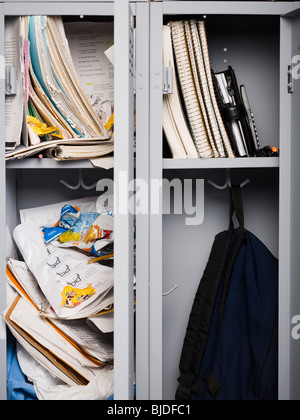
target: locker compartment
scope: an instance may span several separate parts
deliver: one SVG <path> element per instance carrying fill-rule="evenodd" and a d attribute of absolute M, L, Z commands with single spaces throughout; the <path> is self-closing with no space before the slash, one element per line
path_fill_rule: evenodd
<path fill-rule="evenodd" d="M 7 184 L 6 207 L 7 221 L 8 231 L 6 232 L 7 240 L 7 249 L 6 253 L 7 257 L 15 258 L 23 262 L 23 256 L 16 245 L 17 258 L 13 252 L 11 247 L 8 243 L 9 239 L 9 234 L 12 235 L 16 226 L 20 224 L 20 210 L 50 205 L 60 203 L 68 204 L 72 200 L 76 200 L 87 197 L 90 198 L 89 202 L 97 203 L 98 198 L 102 195 L 104 191 L 98 191 L 96 186 L 99 181 L 105 180 L 106 184 L 113 185 L 113 170 L 77 169 L 71 171 L 67 169 L 55 170 L 51 169 L 41 170 L 32 169 L 32 170 L 11 169 L 7 171 Z M 67 255 L 65 255 L 66 261 L 63 257 L 64 253 L 61 249 L 60 259 L 56 258 L 56 263 L 58 262 L 62 267 L 63 273 L 69 273 L 70 269 L 77 273 L 82 273 L 87 270 L 83 265 L 77 269 L 71 261 Z M 109 363 L 105 369 L 111 372 L 107 377 L 106 387 L 111 387 L 110 395 L 106 395 L 105 399 L 112 396 L 113 392 L 113 372 Z M 95 340 L 102 339 L 106 340 L 112 344 L 113 337 L 113 333 L 104 336 L 99 330 L 97 334 L 93 335 Z M 56 379 L 49 390 L 49 398 L 58 398 L 59 394 L 55 389 Z M 13 377 L 17 374 L 11 372 L 10 381 L 8 385 L 8 396 L 15 395 L 12 391 Z M 38 398 L 45 398 L 46 394 L 42 390 L 38 381 Z M 84 264 L 80 251 L 73 251 L 73 256 L 81 260 L 81 264 Z M 44 258 L 44 249 L 41 248 L 37 255 L 35 259 Z M 101 391 L 98 387 L 98 393 L 90 394 L 91 398 L 101 397 Z M 8 292 L 7 299 L 7 305 L 11 305 L 12 294 Z M 28 238 L 28 247 L 33 247 L 32 238 Z M 74 287 L 81 289 L 80 282 L 76 284 L 68 283 Z M 24 359 L 24 353 L 21 353 L 21 367 L 23 367 Z M 86 325 L 86 333 L 91 335 L 91 332 L 90 327 Z M 94 276 L 92 280 L 94 287 L 98 287 L 94 283 L 96 279 Z M 53 292 L 56 288 L 56 282 L 52 284 Z M 48 213 L 49 217 L 53 218 L 54 212 Z M 51 279 L 57 281 L 58 277 L 54 275 Z M 108 276 L 113 276 L 113 272 L 107 272 Z M 8 342 L 11 343 L 15 340 L 10 338 Z M 27 218 L 27 223 L 31 223 L 30 218 Z M 37 225 L 35 223 L 33 230 L 36 230 Z M 69 186 L 61 184 L 61 180 Z M 32 258 L 29 257 L 30 264 L 32 264 Z M 99 268 L 91 266 L 92 270 Z M 53 294 L 51 298 L 47 295 L 48 300 L 53 298 Z M 49 273 L 44 276 L 45 281 Z M 82 208 L 79 202 L 77 207 Z M 88 387 L 85 395 L 88 396 Z M 31 365 L 25 365 L 27 369 Z M 72 392 L 69 388 L 66 392 Z M 34 376 L 33 380 L 38 380 Z M 96 351 L 101 350 L 97 347 Z M 58 209 L 63 208 L 60 205 Z M 63 280 L 69 282 L 72 280 Z M 93 340 L 92 335 L 89 338 Z M 25 374 L 29 371 L 26 369 Z M 49 226 L 53 226 L 51 222 Z M 38 280 L 41 281 L 41 276 Z M 35 324 L 37 329 L 38 324 Z M 43 338 L 40 342 L 43 343 Z M 109 279 L 107 275 L 106 280 Z M 101 345 L 99 341 L 98 346 Z M 44 293 L 47 294 L 46 290 Z M 13 337 L 9 334 L 8 336 Z M 71 350 L 69 349 L 71 355 Z"/>
<path fill-rule="evenodd" d="M 96 190 L 96 184 L 102 179 L 108 179 L 113 180 L 113 170 L 93 169 L 75 169 L 71 170 L 65 169 L 60 169 L 56 170 L 50 169 L 9 169 L 7 172 L 7 192 L 6 205 L 7 223 L 11 233 L 20 221 L 19 210 L 48 205 L 75 199 L 86 197 L 96 197 L 101 195 Z M 69 188 L 60 182 L 61 179 L 75 189 Z M 84 185 L 77 188 L 82 178 Z M 84 186 L 90 187 L 85 190 Z"/>
<path fill-rule="evenodd" d="M 36 155 L 27 159 L 5 163 L 4 153 L 5 137 L 5 129 L 2 130 L 3 137 L 1 154 L 3 162 L 1 174 L 5 193 L 2 198 L 1 208 L 2 230 L 4 235 L 6 223 L 11 234 L 16 226 L 20 223 L 19 210 L 75 199 L 79 197 L 100 197 L 95 186 L 100 179 L 114 180 L 126 171 L 132 176 L 133 160 L 133 133 L 133 125 L 129 119 L 133 112 L 133 100 L 130 104 L 126 103 L 127 96 L 133 97 L 134 92 L 121 82 L 117 89 L 120 94 L 115 101 L 115 109 L 122 109 L 122 117 L 121 130 L 117 126 L 118 120 L 116 118 L 114 168 L 109 170 L 95 167 L 87 160 L 60 162 Z M 117 55 L 118 59 L 114 66 L 115 80 L 115 89 L 118 81 L 127 77 L 132 81 L 133 75 L 132 71 L 133 61 L 129 66 L 129 54 L 133 58 L 133 27 L 135 7 L 121 1 L 116 11 L 113 0 L 103 2 L 92 1 L 88 3 L 60 2 L 54 3 L 40 2 L 30 3 L 23 1 L 17 4 L 9 1 L 0 6 L 1 19 L 0 24 L 1 37 L 0 52 L 4 57 L 4 35 L 5 21 L 11 17 L 30 15 L 62 16 L 65 23 L 74 22 L 79 25 L 83 22 L 92 22 L 100 25 L 107 22 L 117 24 L 119 35 L 115 43 L 115 49 L 123 53 Z M 128 246 L 128 254 L 117 251 L 119 257 L 115 258 L 115 323 L 121 328 L 116 327 L 114 347 L 115 365 L 114 374 L 119 378 L 113 392 L 116 398 L 121 395 L 133 396 L 133 325 L 130 321 L 133 317 L 133 267 L 131 276 L 129 269 L 127 275 L 123 266 L 133 262 L 133 248 L 129 243 L 133 242 L 133 224 L 129 226 L 123 215 L 115 217 L 115 250 L 122 250 Z M 6 399 L 6 342 L 5 325 L 1 323 L 0 348 L 1 369 L 0 388 L 0 399 Z M 88 190 L 81 187 L 77 190 L 68 189 L 58 181 L 62 179 L 75 187 L 81 178 L 85 185 L 94 187 Z M 0 301 L 1 313 L 6 306 L 5 275 L 2 284 L 2 296 Z M 4 245 L 1 254 L 1 270 L 5 273 L 5 261 L 6 253 Z M 1 105 L 3 109 L 5 103 L 3 85 L 1 81 Z M 1 124 L 4 128 L 4 113 L 1 113 Z M 128 303 L 124 296 L 124 289 L 128 294 Z M 128 136 L 125 131 L 124 123 L 128 129 Z M 128 107 L 128 119 L 125 111 Z M 130 357 L 124 356 L 127 351 Z M 127 335 L 122 334 L 126 329 Z M 128 382 L 128 375 L 132 380 Z M 107 48 L 112 45 L 107 43 Z"/>
<path fill-rule="evenodd" d="M 172 21 L 188 20 L 192 19 L 205 22 L 206 32 L 211 69 L 215 73 L 223 72 L 231 65 L 236 75 L 238 86 L 245 85 L 251 109 L 253 113 L 261 149 L 266 146 L 279 147 L 279 115 L 280 35 L 280 16 L 232 15 L 198 14 L 194 15 L 190 14 L 180 15 L 165 15 L 163 21 L 165 25 Z M 164 140 L 164 158 L 172 157 L 165 137 Z M 180 91 L 180 85 L 177 72 L 177 83 Z"/>
<path fill-rule="evenodd" d="M 182 348 L 190 314 L 196 293 L 210 254 L 215 236 L 229 227 L 229 214 L 230 202 L 229 189 L 218 190 L 206 181 L 213 180 L 217 185 L 224 186 L 227 177 L 225 169 L 217 170 L 201 170 L 165 171 L 164 175 L 168 180 L 179 179 L 182 183 L 187 179 L 193 179 L 194 206 L 200 214 L 202 205 L 204 205 L 204 222 L 196 226 L 186 226 L 187 214 L 177 215 L 172 211 L 170 215 L 163 215 L 163 292 L 169 291 L 175 284 L 178 288 L 167 296 L 163 297 L 163 340 L 162 344 L 163 358 L 163 400 L 175 399 L 176 390 L 179 384 L 177 380 L 180 375 L 179 365 Z M 257 169 L 241 170 L 230 170 L 230 176 L 233 184 L 237 185 L 249 179 L 250 183 L 242 188 L 245 224 L 245 228 L 251 232 L 263 242 L 274 256 L 278 259 L 279 233 L 279 191 L 278 187 L 279 177 L 278 169 L 274 168 L 267 171 Z M 204 179 L 204 196 L 200 195 L 196 203 L 196 179 Z M 234 226 L 238 226 L 236 218 Z"/>
<path fill-rule="evenodd" d="M 104 53 L 113 45 L 114 33 L 114 17 L 92 15 L 54 16 L 50 14 L 5 16 L 6 92 L 5 99 L 6 111 L 5 115 L 6 127 L 6 152 L 9 160 L 21 157 L 18 154 L 20 144 L 33 150 L 21 156 L 27 158 L 40 156 L 48 158 L 53 157 L 57 159 L 77 159 L 79 150 L 72 152 L 68 140 L 85 138 L 92 140 L 87 144 L 92 149 L 100 146 L 99 140 L 110 140 L 113 131 L 104 127 L 112 118 L 114 103 L 114 67 Z M 102 156 L 94 151 L 89 155 L 89 148 L 83 149 L 85 145 L 78 140 L 81 149 L 85 150 L 86 158 Z M 53 148 L 43 148 L 45 142 L 54 141 Z M 16 34 L 21 36 L 20 47 L 16 41 Z M 25 64 L 17 57 L 23 52 Z M 43 24 L 46 29 L 43 37 L 41 37 Z M 56 148 L 60 140 L 64 140 L 61 144 L 61 148 Z M 80 154 L 79 159 L 84 159 L 84 154 Z M 112 151 L 110 146 L 108 153 Z M 93 139 L 98 140 L 97 144 Z"/>
<path fill-rule="evenodd" d="M 172 214 L 152 217 L 150 225 L 155 234 L 161 236 L 162 249 L 150 245 L 150 254 L 155 265 L 151 277 L 150 307 L 157 302 L 162 304 L 162 312 L 152 310 L 153 323 L 151 336 L 155 343 L 150 349 L 156 353 L 150 359 L 150 370 L 155 370 L 150 380 L 150 394 L 156 398 L 174 399 L 178 383 L 180 356 L 193 300 L 209 256 L 215 235 L 228 228 L 229 196 L 228 190 L 217 190 L 206 182 L 211 179 L 221 186 L 226 182 L 226 170 L 230 170 L 230 177 L 238 184 L 251 180 L 242 190 L 244 202 L 245 227 L 262 241 L 279 261 L 279 399 L 288 399 L 297 393 L 297 375 L 299 363 L 296 356 L 299 341 L 290 339 L 291 303 L 294 312 L 299 312 L 297 303 L 296 258 L 297 229 L 290 229 L 291 218 L 295 225 L 296 210 L 299 202 L 294 169 L 298 160 L 297 146 L 298 120 L 298 78 L 288 69 L 297 69 L 299 17 L 295 3 L 278 3 L 258 2 L 254 5 L 246 2 L 200 2 L 164 1 L 162 5 L 154 4 L 151 10 L 151 37 L 152 103 L 150 118 L 152 131 L 150 137 L 150 178 L 157 178 L 182 181 L 193 179 L 195 189 L 196 179 L 204 179 L 204 222 L 198 226 L 186 226 L 186 215 Z M 157 46 L 162 36 L 162 26 L 169 22 L 190 19 L 205 20 L 211 68 L 216 72 L 224 71 L 229 66 L 233 67 L 239 85 L 245 84 L 254 117 L 261 147 L 274 146 L 280 149 L 279 157 L 268 157 L 208 159 L 197 159 L 173 158 L 164 134 L 160 137 L 160 128 L 162 124 L 162 109 L 160 99 L 154 88 L 157 80 L 155 71 L 160 62 Z M 160 327 L 160 320 L 163 324 L 156 337 L 154 331 Z M 161 192 L 161 204 L 166 195 Z"/>

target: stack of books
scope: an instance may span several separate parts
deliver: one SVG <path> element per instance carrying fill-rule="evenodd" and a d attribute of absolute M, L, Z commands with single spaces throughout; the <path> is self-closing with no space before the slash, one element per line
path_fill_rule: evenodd
<path fill-rule="evenodd" d="M 113 153 L 113 66 L 105 55 L 105 51 L 113 42 L 113 22 L 97 23 L 88 23 L 88 32 L 86 22 L 64 23 L 61 17 L 37 16 L 28 16 L 19 18 L 8 18 L 6 24 L 5 51 L 9 90 L 6 95 L 6 159 L 21 158 L 45 151 L 44 155 L 60 160 L 91 158 Z"/>

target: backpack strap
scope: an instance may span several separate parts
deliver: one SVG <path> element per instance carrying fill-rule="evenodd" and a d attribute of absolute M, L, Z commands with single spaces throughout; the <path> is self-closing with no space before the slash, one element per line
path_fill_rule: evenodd
<path fill-rule="evenodd" d="M 234 213 L 235 213 L 239 223 L 239 227 L 243 229 L 244 229 L 244 215 L 242 197 L 241 187 L 240 186 L 232 185 L 232 186 L 230 190 L 230 200 L 231 198 L 230 207 L 230 229 L 234 229 L 233 217 Z"/>
<path fill-rule="evenodd" d="M 179 379 L 180 384 L 175 395 L 176 400 L 188 400 L 190 395 L 191 391 L 199 395 L 201 394 L 200 384 L 198 380 L 198 376 L 207 343 L 216 300 L 222 277 L 225 272 L 225 282 L 223 286 L 219 318 L 220 322 L 221 321 L 224 308 L 230 283 L 231 275 L 236 257 L 244 240 L 244 217 L 241 192 L 240 187 L 232 186 L 230 193 L 230 225 L 229 230 L 222 232 L 216 236 L 206 268 L 197 291 L 190 316 L 182 350 L 179 368 L 181 375 Z M 233 244 L 231 242 L 234 227 L 233 220 L 233 215 L 235 211 L 240 226 Z M 227 262 L 230 247 L 233 251 L 232 255 Z M 208 383 L 212 383 L 211 379 Z"/>
<path fill-rule="evenodd" d="M 234 236 L 232 243 L 228 252 L 226 263 L 224 267 L 223 276 L 223 281 L 221 298 L 219 314 L 219 326 L 221 323 L 224 309 L 230 285 L 233 270 L 236 259 L 243 244 L 246 240 L 246 236 L 244 228 L 244 212 L 243 207 L 241 187 L 236 185 L 232 185 L 230 192 L 230 229 L 234 230 L 233 216 L 235 212 L 239 225 L 238 229 L 235 231 Z"/>
<path fill-rule="evenodd" d="M 226 261 L 223 272 L 223 277 L 221 297 L 218 322 L 220 326 L 222 319 L 224 310 L 231 281 L 233 271 L 235 264 L 235 262 L 243 244 L 246 242 L 246 234 L 244 229 L 240 228 L 234 232 L 234 237 L 229 249 Z"/>

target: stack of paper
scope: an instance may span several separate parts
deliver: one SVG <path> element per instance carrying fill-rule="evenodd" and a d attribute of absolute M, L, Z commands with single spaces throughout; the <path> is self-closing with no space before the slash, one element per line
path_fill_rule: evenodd
<path fill-rule="evenodd" d="M 53 319 L 46 317 L 47 313 L 42 310 L 47 303 L 46 298 L 39 289 L 37 282 L 24 262 L 9 260 L 7 267 L 7 281 L 19 294 L 4 313 L 5 320 L 13 335 L 36 360 L 51 372 L 69 385 L 79 384 L 85 385 L 95 378 L 98 369 L 106 363 L 111 363 L 113 359 L 113 347 L 111 334 L 105 334 L 99 331 L 97 332 L 88 325 L 85 319 L 67 322 L 54 317 L 52 312 Z"/>
<path fill-rule="evenodd" d="M 214 90 L 212 77 L 204 22 L 194 20 L 184 21 L 170 22 L 169 27 L 164 28 L 164 60 L 171 60 L 170 44 L 172 43 L 179 83 L 183 99 L 183 105 L 179 105 L 180 99 L 177 85 L 174 89 L 175 95 L 172 100 L 170 95 L 164 102 L 164 129 L 173 157 L 195 157 L 195 153 L 201 158 L 235 157 L 221 116 Z M 186 115 L 190 131 L 190 136 L 187 132 L 187 126 L 185 120 Z M 193 139 L 194 147 L 191 146 L 191 138 Z"/>
<path fill-rule="evenodd" d="M 15 292 L 4 313 L 5 320 L 13 335 L 29 354 L 45 368 L 68 385 L 86 385 L 96 378 L 103 366 L 113 363 L 113 275 L 114 271 L 112 267 L 101 263 L 87 264 L 92 258 L 79 250 L 56 247 L 44 241 L 41 226 L 51 226 L 58 216 L 62 203 L 58 203 L 53 205 L 23 210 L 21 214 L 22 224 L 15 229 L 14 239 L 25 261 L 8 258 L 6 273 L 7 282 Z M 75 200 L 83 212 L 95 206 L 96 198 L 87 198 Z"/>
<path fill-rule="evenodd" d="M 113 23 L 91 23 L 81 22 L 64 24 L 61 17 L 35 16 L 29 16 L 18 18 L 9 18 L 6 27 L 6 57 L 14 58 L 6 61 L 8 66 L 16 69 L 17 78 L 16 95 L 6 96 L 6 110 L 17 119 L 7 119 L 6 137 L 7 159 L 26 157 L 47 149 L 47 157 L 52 156 L 56 159 L 73 159 L 82 159 L 106 155 L 113 151 L 113 144 L 110 140 L 112 135 L 111 124 L 107 125 L 113 114 L 113 67 L 103 52 L 113 41 Z M 23 122 L 22 138 L 26 150 L 14 150 L 20 143 Z M 69 43 L 66 34 L 66 29 L 70 39 Z M 55 142 L 49 147 L 51 141 Z"/>

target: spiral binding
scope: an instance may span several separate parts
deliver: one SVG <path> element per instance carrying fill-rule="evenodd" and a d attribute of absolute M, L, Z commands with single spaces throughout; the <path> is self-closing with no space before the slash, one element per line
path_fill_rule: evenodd
<path fill-rule="evenodd" d="M 189 55 L 193 72 L 195 85 L 198 99 L 200 104 L 200 108 L 202 112 L 203 119 L 205 124 L 210 145 L 214 157 L 218 157 L 220 156 L 215 146 L 213 134 L 211 127 L 209 123 L 209 119 L 206 112 L 205 101 L 202 94 L 201 87 L 200 82 L 201 84 L 201 76 L 199 80 L 197 69 L 197 65 L 194 53 L 193 52 L 193 44 L 191 32 L 190 27 L 188 21 L 184 21 L 185 32 L 189 53 Z"/>
<path fill-rule="evenodd" d="M 254 119 L 254 115 L 252 111 L 251 112 L 251 119 L 252 121 L 255 134 L 255 139 L 259 150 L 261 148 L 260 145 L 257 129 L 256 124 Z"/>
<path fill-rule="evenodd" d="M 224 157 L 225 155 L 220 132 L 214 110 L 206 72 L 204 59 L 198 30 L 195 21 L 190 21 L 186 24 L 190 25 L 194 50 L 190 53 L 195 55 L 197 66 L 198 72 L 198 76 L 200 80 L 206 108 L 208 113 L 209 123 L 213 133 L 213 142 L 216 152 L 215 157 Z"/>
<path fill-rule="evenodd" d="M 214 90 L 205 27 L 204 21 L 188 20 L 183 21 L 170 22 L 173 45 L 179 78 L 192 135 L 194 142 L 200 157 L 223 157 L 227 156 L 233 159 L 234 155 L 232 148 L 217 102 Z"/>
<path fill-rule="evenodd" d="M 193 138 L 200 157 L 205 158 L 214 157 L 208 140 L 207 133 L 201 109 L 200 104 L 197 98 L 196 91 L 191 65 L 188 54 L 188 48 L 184 30 L 184 26 L 182 20 L 177 22 L 172 22 L 171 27 L 173 43 L 180 82 L 188 116 Z"/>

